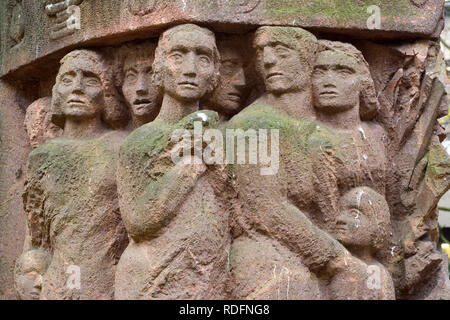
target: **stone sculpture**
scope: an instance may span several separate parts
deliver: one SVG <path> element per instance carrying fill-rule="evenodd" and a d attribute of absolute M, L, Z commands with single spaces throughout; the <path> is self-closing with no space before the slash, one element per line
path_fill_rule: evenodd
<path fill-rule="evenodd" d="M 209 109 L 218 112 L 222 122 L 228 120 L 240 111 L 243 107 L 249 92 L 248 83 L 245 72 L 248 59 L 245 55 L 245 45 L 243 45 L 240 38 L 236 37 L 228 37 L 217 41 L 217 45 L 221 56 L 220 79 L 217 87 L 210 96 L 208 95 L 203 103 L 205 109 Z"/>
<path fill-rule="evenodd" d="M 345 8 L 321 1 L 301 1 L 243 0 L 237 1 L 77 0 L 25 1 L 11 0 L 0 4 L 0 33 L 0 299 L 367 299 L 450 299 L 447 265 L 437 245 L 439 236 L 437 202 L 450 187 L 450 158 L 440 143 L 445 135 L 437 120 L 448 113 L 445 67 L 437 42 L 442 25 L 442 0 L 414 1 L 382 1 L 369 7 L 359 1 L 349 0 Z"/>
<path fill-rule="evenodd" d="M 314 64 L 317 41 L 312 34 L 299 28 L 279 27 L 261 27 L 255 32 L 254 44 L 256 52 L 256 69 L 264 81 L 267 93 L 262 97 L 229 121 L 229 128 L 247 128 L 280 129 L 280 168 L 275 175 L 260 176 L 258 165 L 235 165 L 237 191 L 242 202 L 242 212 L 236 212 L 236 223 L 242 230 L 241 234 L 236 234 L 231 250 L 234 260 L 232 264 L 233 290 L 235 298 L 309 299 L 322 299 L 322 295 L 318 278 L 299 257 L 304 249 L 301 243 L 309 243 L 299 220 L 302 209 L 310 207 L 308 203 L 295 203 L 314 198 L 310 164 L 300 145 L 305 144 L 306 134 L 315 129 L 315 123 L 311 120 L 313 114 L 310 79 Z M 326 243 L 321 246 L 315 245 L 309 249 L 311 264 L 319 263 L 330 254 L 328 245 L 331 238 L 318 238 Z"/>
<path fill-rule="evenodd" d="M 374 84 L 366 61 L 359 50 L 351 45 L 338 42 L 320 41 L 318 54 L 315 63 L 312 79 L 312 86 L 314 106 L 318 122 L 315 132 L 309 137 L 310 157 L 316 178 L 315 181 L 316 195 L 319 199 L 316 205 L 319 210 L 320 214 L 314 215 L 322 229 L 332 232 L 331 228 L 334 224 L 340 195 L 354 187 L 369 186 L 381 194 L 385 194 L 386 158 L 385 151 L 387 138 L 383 128 L 378 124 L 370 120 L 376 116 L 378 107 Z"/>
<path fill-rule="evenodd" d="M 196 163 L 194 157 L 186 155 L 186 160 L 193 160 L 190 164 L 184 161 L 173 163 L 171 154 L 176 145 L 170 137 L 175 129 L 193 129 L 196 121 L 212 128 L 218 126 L 218 114 L 210 111 L 198 111 L 200 99 L 216 87 L 219 75 L 219 56 L 213 32 L 189 23 L 169 29 L 160 36 L 154 63 L 154 76 L 156 83 L 164 93 L 161 110 L 154 121 L 134 131 L 125 141 L 121 148 L 118 175 L 121 213 L 130 237 L 130 243 L 120 259 L 116 275 L 116 299 L 166 299 L 183 298 L 200 299 L 224 297 L 224 285 L 227 275 L 227 248 L 229 244 L 228 219 L 226 204 L 222 204 L 217 194 L 225 187 L 220 182 L 221 171 L 213 168 L 207 168 L 203 162 Z"/>
<path fill-rule="evenodd" d="M 39 300 L 43 283 L 43 278 L 47 270 L 49 262 L 49 257 L 46 251 L 37 249 L 27 251 L 22 255 L 21 255 L 16 263 L 15 272 L 15 279 L 16 289 L 19 295 L 22 300 Z"/>
<path fill-rule="evenodd" d="M 58 137 L 62 134 L 62 129 L 53 123 L 51 121 L 51 97 L 47 97 L 36 100 L 27 108 L 24 124 L 29 137 L 30 143 L 33 149 L 44 143 L 46 141 Z"/>
<path fill-rule="evenodd" d="M 40 299 L 113 299 L 115 266 L 127 242 L 125 230 L 120 218 L 115 177 L 115 166 L 118 156 L 118 149 L 123 139 L 123 134 L 109 128 L 120 117 L 123 109 L 114 98 L 112 77 L 108 73 L 108 66 L 100 54 L 87 50 L 78 50 L 70 53 L 61 60 L 61 65 L 53 91 L 52 109 L 53 121 L 63 128 L 63 135 L 36 148 L 29 156 L 24 199 L 25 211 L 27 215 L 31 250 L 44 250 L 52 257 L 43 279 Z"/>
<path fill-rule="evenodd" d="M 156 46 L 153 42 L 147 42 L 134 46 L 125 46 L 120 49 L 118 53 L 119 77 L 118 85 L 122 91 L 131 114 L 131 125 L 133 129 L 151 121 L 158 115 L 161 102 L 161 98 L 157 88 L 152 79 L 154 57 Z"/>

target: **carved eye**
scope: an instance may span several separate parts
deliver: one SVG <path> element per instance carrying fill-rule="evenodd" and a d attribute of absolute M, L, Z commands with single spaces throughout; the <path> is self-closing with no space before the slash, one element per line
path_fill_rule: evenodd
<path fill-rule="evenodd" d="M 236 66 L 236 64 L 231 61 L 226 61 L 222 63 L 222 67 L 221 72 L 223 72 L 225 74 L 231 74 L 235 68 Z"/>
<path fill-rule="evenodd" d="M 204 66 L 208 66 L 209 65 L 211 61 L 209 57 L 205 55 L 203 55 L 199 57 L 199 59 L 200 63 Z"/>
<path fill-rule="evenodd" d="M 287 57 L 289 55 L 289 51 L 286 47 L 279 45 L 277 47 L 276 45 L 275 51 L 278 56 L 283 57 Z"/>
<path fill-rule="evenodd" d="M 338 69 L 337 72 L 338 74 L 343 75 L 349 75 L 353 73 L 351 70 L 344 68 L 340 68 L 342 69 Z"/>
<path fill-rule="evenodd" d="M 98 79 L 91 77 L 86 80 L 86 84 L 89 86 L 98 86 L 100 85 L 100 81 Z"/>
<path fill-rule="evenodd" d="M 68 76 L 64 76 L 61 81 L 63 81 L 61 82 L 65 85 L 70 85 L 72 82 L 72 78 Z"/>
<path fill-rule="evenodd" d="M 317 68 L 315 70 L 314 68 L 313 75 L 314 76 L 323 76 L 325 74 L 325 70 Z"/>
<path fill-rule="evenodd" d="M 127 79 L 125 80 L 132 83 L 136 81 L 136 77 L 137 78 L 135 73 L 133 72 L 128 72 L 125 77 Z"/>
<path fill-rule="evenodd" d="M 168 57 L 175 63 L 178 64 L 182 63 L 183 56 L 181 55 L 182 54 L 177 52 L 172 54 Z"/>

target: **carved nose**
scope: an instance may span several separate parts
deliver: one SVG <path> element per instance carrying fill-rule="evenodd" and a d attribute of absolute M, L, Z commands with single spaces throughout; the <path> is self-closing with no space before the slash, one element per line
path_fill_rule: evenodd
<path fill-rule="evenodd" d="M 345 214 L 340 214 L 336 219 L 336 226 L 343 226 L 347 225 L 350 221 L 349 222 L 350 218 L 351 217 L 347 217 L 349 216 Z"/>
<path fill-rule="evenodd" d="M 78 75 L 77 75 L 74 80 L 74 84 L 73 88 L 72 93 L 77 94 L 82 94 L 83 92 L 82 79 L 83 78 Z"/>
<path fill-rule="evenodd" d="M 234 75 L 233 80 L 233 84 L 237 89 L 241 89 L 245 88 L 246 84 L 246 80 L 245 75 L 243 69 L 241 69 Z"/>
<path fill-rule="evenodd" d="M 136 89 L 136 93 L 139 95 L 145 95 L 148 93 L 148 89 L 146 83 L 147 85 L 147 81 L 143 75 L 139 75 L 138 78 Z"/>
<path fill-rule="evenodd" d="M 34 281 L 33 286 L 34 288 L 41 289 L 42 283 L 42 277 L 41 275 L 37 275 Z"/>
<path fill-rule="evenodd" d="M 275 63 L 275 56 L 274 56 L 272 48 L 268 47 L 265 47 L 264 50 L 263 54 L 263 58 L 264 66 L 267 67 L 273 66 Z"/>
<path fill-rule="evenodd" d="M 183 75 L 190 77 L 196 77 L 197 71 L 195 60 L 195 57 L 193 53 L 188 53 L 185 57 L 185 59 L 183 65 Z"/>

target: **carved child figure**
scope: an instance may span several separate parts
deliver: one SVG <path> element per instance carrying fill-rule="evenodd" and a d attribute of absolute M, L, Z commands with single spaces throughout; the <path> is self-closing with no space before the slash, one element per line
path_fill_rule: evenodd
<path fill-rule="evenodd" d="M 220 179 L 221 174 L 212 167 L 207 168 L 203 162 L 174 162 L 171 153 L 178 145 L 170 138 L 176 129 L 192 129 L 197 121 L 207 127 L 218 127 L 218 114 L 209 110 L 199 111 L 199 100 L 213 90 L 218 83 L 220 59 L 213 32 L 189 23 L 168 29 L 160 36 L 154 63 L 154 76 L 157 84 L 164 94 L 160 113 L 154 121 L 139 128 L 128 136 L 121 148 L 118 175 L 121 213 L 130 237 L 130 243 L 121 257 L 116 274 L 116 299 L 211 299 L 224 297 L 224 283 L 226 279 L 227 251 L 229 241 L 227 206 L 216 197 L 225 184 Z M 193 161 L 191 145 L 185 159 Z"/>
<path fill-rule="evenodd" d="M 378 300 L 395 299 L 395 291 L 391 275 L 382 264 L 377 261 L 375 255 L 387 241 L 390 230 L 390 214 L 388 205 L 384 197 L 370 188 L 366 187 L 360 187 L 349 190 L 340 200 L 340 213 L 336 220 L 334 236 L 350 251 L 351 255 L 340 256 L 333 264 L 336 269 L 328 287 L 329 299 L 357 299 L 366 300 L 373 299 Z"/>
<path fill-rule="evenodd" d="M 126 231 L 120 217 L 116 184 L 116 165 L 119 147 L 126 133 L 110 130 L 123 120 L 124 110 L 119 104 L 114 91 L 113 78 L 105 59 L 99 53 L 88 50 L 76 50 L 66 55 L 62 60 L 53 91 L 52 110 L 52 121 L 63 128 L 63 135 L 36 148 L 29 156 L 26 185 L 24 195 L 24 205 L 27 216 L 30 244 L 26 244 L 26 248 L 45 250 L 51 258 L 42 285 L 41 299 L 109 299 L 113 298 L 115 266 L 119 257 L 127 243 Z"/>
<path fill-rule="evenodd" d="M 119 60 L 120 75 L 118 84 L 121 88 L 131 114 L 131 128 L 134 129 L 144 124 L 154 120 L 158 114 L 161 102 L 161 96 L 158 92 L 158 90 L 152 79 L 153 71 L 153 67 L 156 45 L 155 43 L 148 41 L 134 46 L 128 45 L 121 47 L 118 54 Z"/>
<path fill-rule="evenodd" d="M 217 45 L 221 56 L 220 77 L 218 85 L 211 95 L 207 95 L 202 108 L 217 111 L 222 122 L 227 121 L 241 110 L 248 94 L 248 84 L 246 79 L 245 70 L 246 65 L 245 48 L 242 44 L 242 37 L 234 36 L 230 36 L 217 41 Z"/>

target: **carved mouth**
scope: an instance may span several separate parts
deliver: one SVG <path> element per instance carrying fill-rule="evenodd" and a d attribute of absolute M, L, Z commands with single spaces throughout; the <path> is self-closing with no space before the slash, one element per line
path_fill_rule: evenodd
<path fill-rule="evenodd" d="M 338 95 L 338 93 L 334 91 L 324 91 L 320 93 L 320 96 L 333 97 Z"/>
<path fill-rule="evenodd" d="M 79 99 L 71 99 L 67 102 L 69 103 L 78 104 L 85 104 L 85 102 Z"/>
<path fill-rule="evenodd" d="M 241 100 L 241 96 L 240 94 L 235 92 L 230 92 L 232 93 L 228 93 L 228 96 L 229 100 L 236 101 L 234 102 L 239 102 Z"/>
<path fill-rule="evenodd" d="M 185 82 L 180 82 L 179 85 L 182 86 L 192 88 L 196 88 L 199 86 L 196 83 L 187 81 L 183 81 Z"/>
<path fill-rule="evenodd" d="M 138 106 L 141 105 L 145 105 L 151 103 L 151 100 L 149 99 L 137 99 L 134 101 L 134 105 Z"/>
<path fill-rule="evenodd" d="M 279 72 L 271 72 L 273 73 L 269 73 L 267 77 L 266 78 L 266 79 L 270 79 L 270 78 L 279 76 L 283 76 L 283 74 Z"/>
<path fill-rule="evenodd" d="M 337 233 L 345 233 L 347 232 L 347 228 L 345 223 L 340 221 L 337 221 L 335 229 Z"/>

